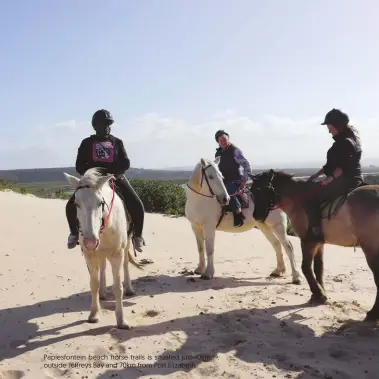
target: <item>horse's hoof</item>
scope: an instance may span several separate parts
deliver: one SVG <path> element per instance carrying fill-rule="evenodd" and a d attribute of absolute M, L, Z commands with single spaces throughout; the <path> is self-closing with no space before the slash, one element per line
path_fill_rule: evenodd
<path fill-rule="evenodd" d="M 203 275 L 204 270 L 196 269 L 194 270 L 194 274 L 199 275 Z"/>
<path fill-rule="evenodd" d="M 125 296 L 130 297 L 135 296 L 136 294 L 136 292 L 131 290 L 125 290 L 124 293 Z"/>
<path fill-rule="evenodd" d="M 308 304 L 312 306 L 323 305 L 327 304 L 327 297 L 324 295 L 315 295 L 313 294 L 308 302 Z"/>
<path fill-rule="evenodd" d="M 125 322 L 120 323 L 122 324 L 117 325 L 118 330 L 119 329 L 125 330 L 129 330 L 132 328 Z"/>
<path fill-rule="evenodd" d="M 292 282 L 292 284 L 299 285 L 301 284 L 301 279 L 294 279 Z"/>
<path fill-rule="evenodd" d="M 201 275 L 200 279 L 205 280 L 209 280 L 212 278 L 209 276 L 204 274 L 202 275 Z"/>
<path fill-rule="evenodd" d="M 89 323 L 97 323 L 99 322 L 99 318 L 97 317 L 89 317 L 88 320 Z"/>
<path fill-rule="evenodd" d="M 284 276 L 285 272 L 286 271 L 280 271 L 280 269 L 275 269 L 270 275 L 270 277 L 278 278 Z"/>

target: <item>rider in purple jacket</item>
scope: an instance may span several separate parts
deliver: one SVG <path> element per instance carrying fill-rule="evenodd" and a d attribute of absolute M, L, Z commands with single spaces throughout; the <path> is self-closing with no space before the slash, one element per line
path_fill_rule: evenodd
<path fill-rule="evenodd" d="M 249 162 L 244 156 L 241 150 L 229 141 L 229 134 L 222 130 L 218 130 L 215 135 L 215 139 L 219 146 L 216 151 L 215 157 L 220 156 L 221 158 L 219 168 L 224 177 L 224 184 L 229 194 L 233 194 L 244 188 L 248 179 L 248 175 L 251 174 L 251 168 Z M 234 217 L 234 226 L 242 226 L 244 223 L 244 217 L 241 210 L 241 204 L 237 196 L 232 196 L 229 204 L 232 206 Z"/>

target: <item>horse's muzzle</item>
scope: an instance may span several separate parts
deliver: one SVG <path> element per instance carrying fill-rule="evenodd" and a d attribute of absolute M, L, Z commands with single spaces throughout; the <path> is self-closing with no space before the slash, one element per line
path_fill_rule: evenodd
<path fill-rule="evenodd" d="M 93 237 L 89 238 L 84 238 L 84 244 L 87 250 L 92 251 L 96 250 L 98 248 L 99 244 L 99 240 L 97 238 Z"/>
<path fill-rule="evenodd" d="M 218 201 L 220 205 L 224 206 L 229 204 L 230 198 L 229 196 L 224 196 L 222 197 L 217 197 L 217 201 Z"/>

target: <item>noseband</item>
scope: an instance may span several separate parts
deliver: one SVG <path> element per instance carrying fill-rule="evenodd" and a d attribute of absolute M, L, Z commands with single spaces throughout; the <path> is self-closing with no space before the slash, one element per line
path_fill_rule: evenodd
<path fill-rule="evenodd" d="M 112 197 L 110 206 L 110 208 L 103 197 L 100 206 L 101 204 L 102 210 L 101 225 L 100 229 L 99 234 L 101 234 L 107 225 L 109 221 L 111 213 L 113 208 L 115 195 L 115 184 L 114 180 L 111 180 L 112 193 Z M 84 185 L 77 187 L 74 193 L 75 194 L 79 189 L 88 188 L 92 188 L 88 185 Z M 108 214 L 105 220 L 104 217 L 104 213 L 105 205 L 107 206 L 108 210 Z M 82 236 L 83 236 L 82 230 L 80 228 L 80 224 L 78 219 L 79 227 L 79 231 Z"/>
<path fill-rule="evenodd" d="M 205 172 L 211 165 L 208 165 L 208 166 L 204 168 L 202 167 L 200 187 L 202 188 L 203 184 L 203 182 L 204 178 L 208 186 L 209 192 L 210 190 L 211 195 L 204 194 L 197 191 L 190 187 L 188 183 L 187 182 L 187 187 L 193 191 L 194 192 L 205 197 L 211 198 L 215 198 L 216 197 L 210 185 L 209 180 Z"/>

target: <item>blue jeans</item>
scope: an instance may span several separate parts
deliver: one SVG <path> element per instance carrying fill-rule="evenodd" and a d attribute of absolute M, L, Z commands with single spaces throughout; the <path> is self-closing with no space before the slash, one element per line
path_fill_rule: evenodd
<path fill-rule="evenodd" d="M 229 195 L 236 193 L 239 189 L 239 184 L 238 184 L 234 182 L 227 182 L 226 181 L 225 186 Z M 233 210 L 234 211 L 235 211 L 240 208 L 241 208 L 241 204 L 237 196 L 234 196 L 230 198 L 230 205 Z"/>

